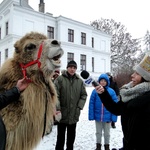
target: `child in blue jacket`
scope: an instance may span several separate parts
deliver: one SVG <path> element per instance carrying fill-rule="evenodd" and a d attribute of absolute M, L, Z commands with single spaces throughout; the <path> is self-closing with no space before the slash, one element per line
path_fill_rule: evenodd
<path fill-rule="evenodd" d="M 101 101 L 99 96 L 95 89 L 94 89 L 91 94 L 89 104 L 89 120 L 95 120 L 96 130 L 96 141 L 97 139 L 96 146 L 96 150 L 101 150 L 102 132 L 103 130 L 104 132 L 104 144 L 105 150 L 109 150 L 110 136 L 110 132 L 111 122 L 116 122 L 117 120 L 117 116 L 113 114 L 106 109 Z M 101 74 L 99 78 L 98 79 L 99 84 L 100 84 L 107 89 L 113 100 L 116 102 L 118 101 L 117 96 L 115 92 L 112 88 L 109 87 L 110 83 L 109 78 L 107 74 Z"/>

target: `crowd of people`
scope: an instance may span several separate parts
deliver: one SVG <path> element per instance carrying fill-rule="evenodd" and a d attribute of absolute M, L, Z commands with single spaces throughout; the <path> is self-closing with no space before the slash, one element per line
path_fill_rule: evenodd
<path fill-rule="evenodd" d="M 53 78 L 52 78 L 54 82 L 57 92 L 58 96 L 59 104 L 56 108 L 56 112 L 60 111 L 62 115 L 62 117 L 58 123 L 57 121 L 57 138 L 55 150 L 63 150 L 64 148 L 65 142 L 66 144 L 66 150 L 73 150 L 74 143 L 76 136 L 76 129 L 77 123 L 79 120 L 80 112 L 84 107 L 86 101 L 87 95 L 84 82 L 83 81 L 78 74 L 76 74 L 77 67 L 77 63 L 73 60 L 69 62 L 68 63 L 66 69 L 66 70 L 61 71 L 61 76 L 59 71 L 55 71 Z M 89 102 L 89 120 L 95 120 L 96 132 L 96 150 L 101 150 L 102 132 L 103 130 L 104 132 L 104 142 L 105 140 L 104 146 L 105 150 L 109 150 L 110 136 L 110 129 L 111 125 L 114 129 L 115 123 L 117 120 L 117 116 L 108 111 L 104 106 L 101 101 L 96 91 L 97 90 L 93 90 Z M 119 89 L 117 86 L 116 82 L 113 81 L 112 76 L 110 77 L 107 73 L 100 75 L 100 76 L 98 80 L 99 83 L 107 89 L 115 102 L 117 102 L 118 101 Z M 112 126 L 112 122 L 114 123 Z"/>
<path fill-rule="evenodd" d="M 113 77 L 109 72 L 101 74 L 98 79 L 98 84 L 92 92 L 90 96 L 89 103 L 89 110 L 88 115 L 89 121 L 95 121 L 96 136 L 96 140 L 95 142 L 96 146 L 95 150 L 102 150 L 102 132 L 104 132 L 104 150 L 110 150 L 110 128 L 116 128 L 115 123 L 117 120 L 117 116 L 121 115 L 121 120 L 123 136 L 123 147 L 119 150 L 150 150 L 149 139 L 148 137 L 150 133 L 150 79 L 150 57 L 147 53 L 142 61 L 136 66 L 134 72 L 131 76 L 131 82 L 124 85 L 119 89 L 116 82 L 114 82 Z M 66 70 L 61 71 L 59 70 L 55 70 L 54 75 L 52 79 L 56 89 L 59 103 L 56 107 L 56 114 L 59 113 L 59 119 L 57 119 L 57 115 L 54 116 L 54 121 L 57 121 L 57 137 L 55 150 L 64 150 L 64 146 L 66 143 L 66 150 L 74 150 L 74 143 L 76 136 L 76 129 L 79 119 L 81 111 L 84 107 L 87 98 L 87 94 L 85 86 L 82 78 L 76 73 L 77 67 L 77 63 L 73 60 L 67 63 Z M 8 105 L 13 101 L 18 100 L 21 91 L 25 90 L 29 83 L 26 79 L 22 79 L 17 82 L 17 86 L 13 88 L 0 95 L 0 109 L 2 109 Z M 0 150 L 5 150 L 6 136 L 5 125 L 0 117 Z M 113 150 L 118 150 L 114 148 Z"/>

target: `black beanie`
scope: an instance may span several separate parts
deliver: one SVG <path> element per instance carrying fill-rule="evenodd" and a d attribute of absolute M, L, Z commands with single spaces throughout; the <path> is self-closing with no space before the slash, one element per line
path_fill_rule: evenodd
<path fill-rule="evenodd" d="M 68 61 L 67 68 L 71 66 L 73 66 L 77 68 L 77 65 L 75 61 L 73 60 L 69 62 Z"/>

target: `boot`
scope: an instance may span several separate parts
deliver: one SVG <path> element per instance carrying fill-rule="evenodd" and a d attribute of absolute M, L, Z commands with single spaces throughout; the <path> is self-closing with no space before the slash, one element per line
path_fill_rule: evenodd
<path fill-rule="evenodd" d="M 116 128 L 115 123 L 116 122 L 111 122 L 111 124 L 112 128 Z"/>
<path fill-rule="evenodd" d="M 111 150 L 109 148 L 109 144 L 105 144 L 104 146 L 105 150 Z"/>
<path fill-rule="evenodd" d="M 101 150 L 101 144 L 100 143 L 96 143 L 96 149 L 94 150 Z"/>

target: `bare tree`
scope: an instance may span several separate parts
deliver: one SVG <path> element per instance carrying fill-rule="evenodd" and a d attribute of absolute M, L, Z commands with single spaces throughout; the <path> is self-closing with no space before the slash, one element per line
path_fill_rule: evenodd
<path fill-rule="evenodd" d="M 147 29 L 147 31 L 144 37 L 144 44 L 146 47 L 146 51 L 150 51 L 150 33 Z"/>
<path fill-rule="evenodd" d="M 112 73 L 116 76 L 120 74 L 124 74 L 129 75 L 133 71 L 133 67 L 137 62 L 137 56 L 136 58 L 137 53 L 141 53 L 141 49 L 140 40 L 138 39 L 132 39 L 132 38 L 131 34 L 127 32 L 127 30 L 124 25 L 123 26 L 120 22 L 118 23 L 116 22 L 112 19 L 105 19 L 101 18 L 100 20 L 96 20 L 92 22 L 91 21 L 91 26 L 92 26 L 96 29 L 106 33 L 112 35 L 111 44 L 111 67 Z"/>

